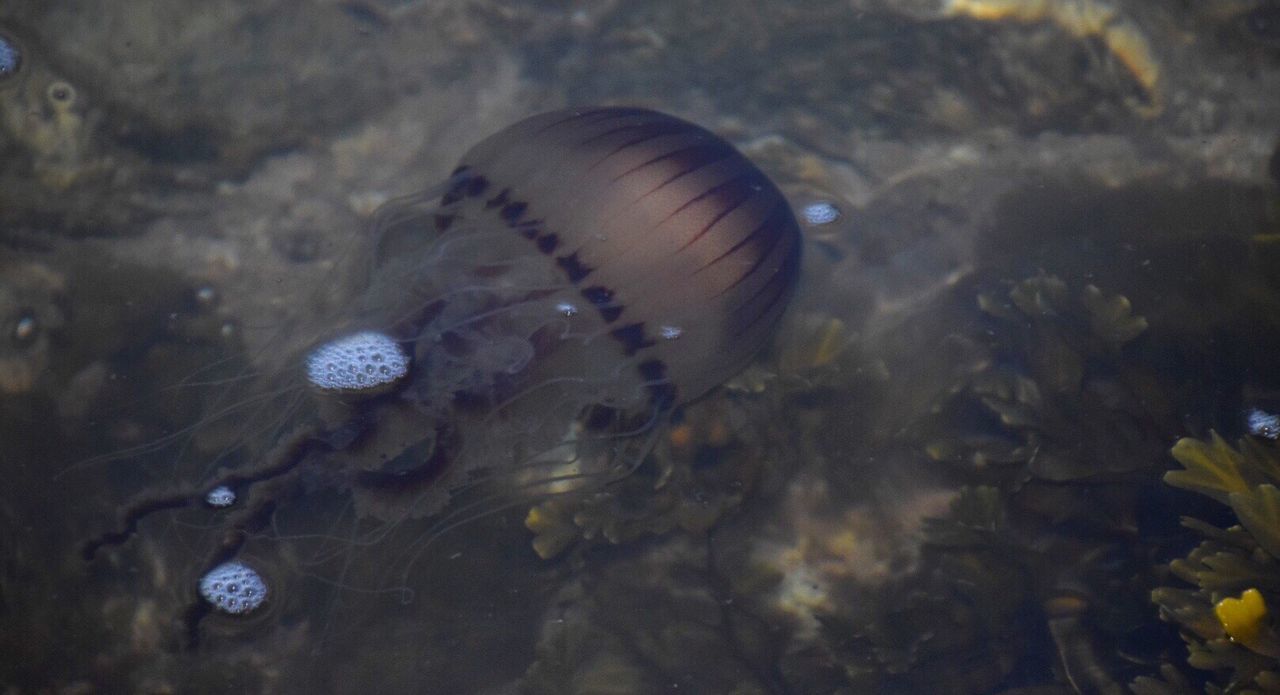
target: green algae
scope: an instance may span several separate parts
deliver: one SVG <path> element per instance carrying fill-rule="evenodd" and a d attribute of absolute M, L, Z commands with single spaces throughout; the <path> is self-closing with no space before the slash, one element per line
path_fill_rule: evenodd
<path fill-rule="evenodd" d="M 1240 524 L 1223 529 L 1195 519 L 1184 518 L 1183 525 L 1203 536 L 1203 540 L 1183 558 L 1170 563 L 1171 574 L 1196 588 L 1159 587 L 1151 593 L 1163 619 L 1178 625 L 1188 648 L 1187 663 L 1195 669 L 1213 672 L 1215 682 L 1208 685 L 1208 692 L 1273 693 L 1280 684 L 1280 639 L 1267 606 L 1280 605 L 1280 509 L 1280 490 L 1273 484 L 1280 473 L 1280 454 L 1271 446 L 1246 437 L 1233 447 L 1215 432 L 1206 440 L 1183 438 L 1172 449 L 1172 455 L 1184 469 L 1167 472 L 1164 479 L 1170 485 L 1205 495 L 1231 508 Z M 1135 684 L 1135 691 L 1142 693 L 1182 692 L 1148 681 Z M 1252 594 L 1254 605 L 1246 612 L 1239 598 Z"/>

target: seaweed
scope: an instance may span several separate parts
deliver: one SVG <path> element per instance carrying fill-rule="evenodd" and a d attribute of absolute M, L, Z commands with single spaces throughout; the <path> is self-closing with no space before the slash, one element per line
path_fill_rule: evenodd
<path fill-rule="evenodd" d="M 866 392 L 867 383 L 883 381 L 882 368 L 852 348 L 853 339 L 844 321 L 821 314 L 804 314 L 792 319 L 789 331 L 797 336 L 775 355 L 752 365 L 729 381 L 718 395 L 679 409 L 672 428 L 633 475 L 588 493 L 548 498 L 529 509 L 524 524 L 534 535 L 533 546 L 540 558 L 551 559 L 569 551 L 580 554 L 600 545 L 621 545 L 678 531 L 703 536 L 751 497 L 767 496 L 781 484 L 813 444 L 819 424 L 813 414 L 832 399 L 855 399 Z"/>
<path fill-rule="evenodd" d="M 1183 468 L 1167 472 L 1163 478 L 1169 485 L 1202 494 L 1230 507 L 1239 523 L 1224 529 L 1193 518 L 1183 518 L 1183 525 L 1199 534 L 1203 540 L 1184 558 L 1169 563 L 1172 574 L 1196 588 L 1159 587 L 1151 593 L 1163 619 L 1178 626 L 1188 649 L 1187 663 L 1194 668 L 1214 673 L 1209 692 L 1274 692 L 1280 689 L 1280 636 L 1270 609 L 1280 603 L 1280 493 L 1275 484 L 1280 476 L 1280 453 L 1273 446 L 1252 438 L 1241 439 L 1234 448 L 1214 431 L 1207 441 L 1183 437 L 1172 449 L 1172 455 Z M 1180 692 L 1160 689 L 1150 679 L 1135 684 L 1135 691 L 1142 693 Z"/>
<path fill-rule="evenodd" d="M 548 498 L 529 509 L 524 525 L 534 533 L 533 548 L 542 559 L 552 558 L 574 547 L 577 553 L 600 544 L 621 545 L 643 537 L 660 536 L 676 530 L 703 535 L 726 513 L 740 505 L 754 487 L 764 460 L 751 454 L 762 450 L 763 442 L 746 442 L 759 438 L 748 431 L 743 403 L 724 399 L 686 410 L 683 421 L 674 426 L 663 443 L 633 475 L 584 495 L 570 495 Z"/>
<path fill-rule="evenodd" d="M 1089 285 L 1075 293 L 1058 277 L 1042 273 L 1016 283 L 1005 292 L 979 291 L 977 306 L 989 318 L 986 366 L 957 384 L 935 408 L 940 416 L 924 423 L 925 451 L 932 459 L 951 462 L 974 471 L 992 471 L 990 479 L 1018 478 L 1060 482 L 1112 477 L 1151 467 L 1161 446 L 1160 433 L 1153 424 L 1165 418 L 1151 408 L 1161 400 L 1148 398 L 1156 382 L 1133 361 L 1126 359 L 1124 348 L 1147 329 L 1146 319 L 1134 315 L 1128 299 Z M 987 412 L 991 424 L 967 422 L 960 413 Z"/>
<path fill-rule="evenodd" d="M 1154 662 L 1173 636 L 1154 631 L 1147 596 L 1157 580 L 1150 558 L 1161 540 L 1144 541 L 1137 512 L 1156 483 L 1167 434 L 1176 424 L 1163 381 L 1151 372 L 1136 344 L 1150 327 L 1126 297 L 1090 285 L 1076 286 L 1044 271 L 1021 281 L 997 284 L 978 275 L 958 287 L 955 301 L 962 312 L 966 296 L 978 312 L 950 318 L 945 341 L 965 355 L 924 412 L 906 420 L 895 438 L 945 467 L 961 489 L 944 517 L 926 520 L 918 571 L 881 589 L 875 603 L 897 607 L 884 616 L 872 616 L 844 639 L 846 659 L 860 654 L 856 671 L 866 688 L 983 692 L 1044 683 L 1044 673 L 1083 692 L 1122 692 L 1124 683 L 1141 672 L 1140 665 Z M 910 624 L 919 644 L 890 628 Z M 964 617 L 959 606 L 973 606 L 980 615 Z"/>

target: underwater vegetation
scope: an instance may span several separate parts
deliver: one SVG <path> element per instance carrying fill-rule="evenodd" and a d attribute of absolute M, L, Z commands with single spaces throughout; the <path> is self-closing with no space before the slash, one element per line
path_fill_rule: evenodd
<path fill-rule="evenodd" d="M 683 527 L 707 526 L 706 497 L 685 503 L 699 477 L 685 464 L 659 468 L 660 485 L 638 472 L 663 436 L 674 449 L 730 445 L 724 431 L 703 434 L 695 421 L 670 428 L 673 412 L 741 370 L 769 339 L 797 283 L 800 232 L 787 204 L 771 181 L 728 143 L 696 125 L 646 109 L 596 108 L 547 113 L 518 122 L 472 147 L 444 185 L 390 203 L 377 214 L 373 244 L 353 265 L 367 270 L 367 283 L 355 299 L 315 331 L 279 337 L 265 372 L 223 375 L 213 368 L 178 386 L 213 390 L 210 415 L 192 427 L 91 464 L 115 467 L 123 459 L 163 458 L 172 472 L 122 510 L 119 526 L 87 541 L 84 559 L 119 558 L 126 544 L 174 535 L 202 579 L 178 591 L 188 600 L 181 628 L 194 644 L 212 610 L 249 597 L 213 592 L 213 581 L 226 590 L 228 563 L 269 612 L 290 601 L 272 568 L 299 557 L 307 576 L 320 576 L 345 589 L 413 601 L 414 567 L 432 564 L 434 544 L 449 531 L 513 508 L 528 507 L 538 555 L 553 557 L 580 533 L 561 530 L 568 508 L 577 506 L 585 528 L 583 536 L 628 537 L 621 511 Z M 716 481 L 725 507 L 740 499 L 742 480 Z"/>
<path fill-rule="evenodd" d="M 27 35 L 0 23 L 0 155 L 0 175 L 4 175 L 5 187 L 0 193 L 0 222 L 19 229 L 35 220 L 79 233 L 100 233 L 105 228 L 118 229 L 154 213 L 138 182 L 139 158 L 107 142 L 103 126 L 105 107 L 85 85 L 68 78 L 66 71 L 51 63 L 43 47 Z"/>
<path fill-rule="evenodd" d="M 751 527 L 739 551 L 722 531 L 716 568 L 732 589 L 734 607 L 783 632 L 762 644 L 743 632 L 737 639 L 775 655 L 778 678 L 797 692 L 1019 692 L 1018 688 L 1063 684 L 1063 692 L 1123 692 L 1132 678 L 1154 672 L 1177 639 L 1155 619 L 1148 593 L 1160 580 L 1159 559 L 1170 545 L 1168 525 L 1141 510 L 1164 505 L 1159 479 L 1167 443 L 1180 424 L 1142 342 L 1152 327 L 1123 295 L 1042 271 L 1015 282 L 981 271 L 957 282 L 924 311 L 869 343 L 851 342 L 845 328 L 831 321 L 797 326 L 811 335 L 780 355 L 790 374 L 774 376 L 761 394 L 784 401 L 798 426 L 827 412 L 841 413 L 843 394 L 856 393 L 854 411 L 869 415 L 843 428 L 817 425 L 792 452 L 819 462 L 788 483 L 770 520 Z M 877 487 L 885 488 L 879 510 L 858 505 Z M 929 365 L 921 365 L 909 345 L 931 345 Z M 876 465 L 890 481 L 867 479 L 862 470 Z M 749 383 L 751 371 L 734 383 Z"/>
<path fill-rule="evenodd" d="M 1133 315 L 1129 301 L 1124 296 L 1108 295 L 1092 284 L 1074 291 L 1057 277 L 1041 274 L 1017 283 L 1004 292 L 980 292 L 976 300 L 981 311 L 994 319 L 995 340 L 972 343 L 974 372 L 952 388 L 959 392 L 934 406 L 941 416 L 923 428 L 940 427 L 952 435 L 926 445 L 926 453 L 936 461 L 948 462 L 997 479 L 1029 479 L 1060 482 L 1127 472 L 1150 466 L 1160 448 L 1159 432 L 1151 429 L 1153 403 L 1146 397 L 1150 382 L 1123 361 L 1122 348 L 1148 328 L 1145 318 Z M 984 412 L 1000 424 L 997 430 L 983 434 L 956 433 L 952 424 L 962 412 Z"/>
<path fill-rule="evenodd" d="M 1280 599 L 1280 484 L 1280 454 L 1272 442 L 1245 436 L 1234 447 L 1214 432 L 1208 440 L 1183 438 L 1173 448 L 1172 455 L 1183 468 L 1165 474 L 1167 484 L 1204 495 L 1230 508 L 1238 523 L 1224 528 L 1187 516 L 1181 523 L 1203 539 L 1186 557 L 1169 563 L 1172 574 L 1193 587 L 1165 586 L 1152 591 L 1152 600 L 1159 606 L 1161 618 L 1177 625 L 1188 649 L 1187 664 L 1194 668 L 1212 672 L 1214 680 L 1206 686 L 1208 692 L 1262 693 L 1280 691 L 1280 640 L 1271 611 Z M 1144 694 L 1190 692 L 1151 679 L 1138 691 Z M 1178 681 L 1166 668 L 1166 677 Z"/>
<path fill-rule="evenodd" d="M 1119 650 L 1145 663 L 1164 641 L 1151 638 L 1148 592 L 1155 583 L 1149 548 L 1135 546 L 1132 513 L 1161 467 L 1162 437 L 1130 393 L 1149 388 L 1127 347 L 1149 328 L 1122 296 L 1041 273 L 1014 283 L 976 275 L 952 287 L 919 321 L 948 339 L 923 338 L 914 324 L 897 329 L 916 344 L 946 345 L 918 377 L 909 349 L 898 363 L 891 336 L 882 356 L 856 340 L 843 322 L 817 313 L 792 316 L 788 345 L 734 379 L 722 397 L 691 407 L 653 459 L 620 487 L 538 505 L 526 520 L 544 557 L 571 550 L 577 573 L 553 601 L 526 684 L 536 692 L 628 692 L 621 683 L 741 692 L 999 692 L 1019 686 L 1069 682 L 1112 692 L 1143 669 L 1114 656 Z M 858 476 L 880 459 L 908 471 L 885 482 Z M 886 489 L 882 510 L 866 504 L 868 488 Z M 717 655 L 694 669 L 681 653 Z M 912 492 L 912 470 L 936 481 Z M 844 424 L 846 402 L 864 418 Z M 741 423 L 771 423 L 767 433 Z M 1110 447 L 1112 457 L 1089 458 Z"/>
<path fill-rule="evenodd" d="M 1129 543 L 1135 522 L 1131 511 L 1142 497 L 1143 481 L 1158 465 L 1166 414 L 1147 405 L 1157 390 L 1149 373 L 1124 349 L 1149 328 L 1124 297 L 1088 284 L 1074 287 L 1044 271 L 1018 282 L 996 283 L 978 278 L 956 290 L 957 297 L 971 297 L 980 313 L 975 325 L 949 335 L 957 379 L 942 389 L 922 415 L 905 427 L 905 439 L 931 460 L 949 467 L 961 490 L 947 513 L 925 523 L 918 570 L 878 590 L 879 609 L 856 627 L 846 618 L 822 624 L 858 636 L 841 660 L 860 682 L 894 684 L 898 689 L 952 687 L 954 692 L 986 692 L 1036 671 L 1051 671 L 1077 687 L 1114 688 L 1124 679 L 1108 650 L 1126 651 L 1140 629 L 1146 557 Z M 1055 662 L 1041 663 L 1046 654 L 1056 654 Z"/>
<path fill-rule="evenodd" d="M 962 16 L 984 21 L 1050 22 L 1077 39 L 1098 41 L 1128 73 L 1140 88 L 1141 97 L 1130 102 L 1132 107 L 1143 118 L 1154 118 L 1163 111 L 1165 98 L 1161 78 L 1162 66 L 1143 30 L 1114 3 L 1109 0 L 947 0 L 943 4 L 943 14 L 951 16 Z"/>

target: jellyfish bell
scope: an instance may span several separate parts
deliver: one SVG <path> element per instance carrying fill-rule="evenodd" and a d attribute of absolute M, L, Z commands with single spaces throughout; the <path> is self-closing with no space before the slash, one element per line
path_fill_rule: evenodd
<path fill-rule="evenodd" d="M 581 493 L 622 477 L 641 463 L 674 408 L 706 393 L 744 367 L 765 344 L 797 284 L 800 233 L 790 208 L 774 184 L 729 143 L 693 123 L 642 108 L 596 108 L 550 112 L 523 120 L 474 145 L 442 186 L 388 203 L 377 213 L 365 287 L 308 345 L 294 352 L 283 372 L 248 382 L 251 393 L 217 408 L 219 418 L 245 421 L 230 452 L 199 468 L 200 476 L 126 510 L 121 528 L 89 542 L 85 556 L 127 540 L 151 513 L 188 506 L 219 485 L 243 492 L 245 499 L 219 528 L 205 570 L 235 558 L 247 544 L 281 539 L 315 539 L 317 563 L 331 559 L 331 546 L 364 548 L 396 538 L 399 569 L 405 573 L 442 533 L 468 521 L 545 495 Z M 352 523 L 341 534 L 289 509 L 339 497 Z M 407 520 L 421 518 L 427 525 L 408 530 Z"/>

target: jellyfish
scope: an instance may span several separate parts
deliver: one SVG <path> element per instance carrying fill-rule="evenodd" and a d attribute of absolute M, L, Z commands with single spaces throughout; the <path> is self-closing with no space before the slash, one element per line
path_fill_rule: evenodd
<path fill-rule="evenodd" d="M 287 336 L 272 349 L 284 356 L 279 369 L 231 380 L 236 395 L 212 400 L 210 421 L 236 422 L 234 442 L 195 467 L 192 477 L 128 505 L 117 526 L 84 544 L 86 560 L 129 541 L 153 514 L 191 508 L 212 514 L 202 502 L 210 489 L 236 490 L 236 508 L 208 521 L 212 538 L 200 574 L 253 553 L 261 557 L 272 537 L 315 538 L 320 546 L 369 547 L 395 536 L 401 544 L 387 570 L 407 574 L 442 534 L 489 513 L 553 495 L 583 494 L 620 479 L 639 466 L 677 408 L 707 393 L 748 364 L 769 339 L 796 286 L 802 245 L 797 221 L 777 187 L 727 141 L 696 125 L 649 109 L 608 107 L 557 111 L 527 118 L 475 144 L 442 185 L 386 203 L 375 216 L 360 291 L 314 334 Z M 324 528 L 286 531 L 289 505 L 304 505 L 334 499 L 361 522 L 340 537 Z M 148 454 L 168 445 L 191 456 L 187 429 L 145 448 Z M 189 612 L 198 620 L 209 607 Z"/>

